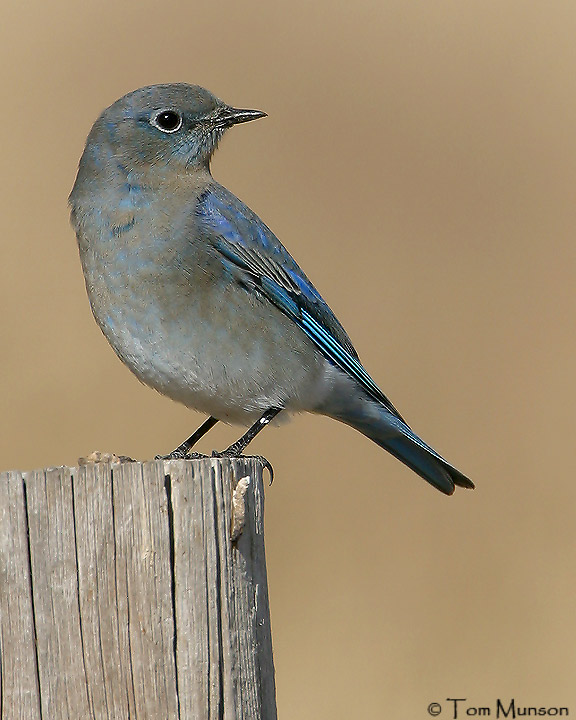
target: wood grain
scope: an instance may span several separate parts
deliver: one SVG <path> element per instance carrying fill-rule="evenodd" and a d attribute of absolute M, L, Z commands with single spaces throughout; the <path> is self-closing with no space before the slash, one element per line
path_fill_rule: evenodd
<path fill-rule="evenodd" d="M 255 458 L 209 459 L 139 463 L 93 464 L 77 468 L 61 467 L 26 473 L 0 473 L 0 716 L 3 720 L 80 719 L 140 720 L 177 719 L 218 720 L 276 718 L 274 676 L 264 546 L 262 463 Z M 231 540 L 233 488 L 242 477 L 244 519 L 236 541 Z"/>

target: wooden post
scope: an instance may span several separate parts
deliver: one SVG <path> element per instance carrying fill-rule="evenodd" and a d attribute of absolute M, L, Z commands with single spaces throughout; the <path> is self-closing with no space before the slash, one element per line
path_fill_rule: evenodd
<path fill-rule="evenodd" d="M 0 720 L 162 720 L 273 720 L 276 716 L 274 676 L 263 533 L 263 467 L 256 458 L 211 459 L 92 465 L 76 468 L 63 467 L 31 472 L 0 473 Z"/>

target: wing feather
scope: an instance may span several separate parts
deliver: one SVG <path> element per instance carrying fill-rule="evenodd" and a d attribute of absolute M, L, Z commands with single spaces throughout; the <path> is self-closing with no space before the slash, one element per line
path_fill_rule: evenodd
<path fill-rule="evenodd" d="M 206 237 L 220 254 L 226 264 L 232 264 L 236 271 L 236 276 L 244 274 L 243 285 L 259 292 L 284 313 L 307 335 L 329 361 L 359 383 L 366 393 L 397 417 L 402 419 L 395 407 L 382 392 L 363 367 L 349 338 L 329 307 L 281 243 L 255 214 L 224 188 L 215 185 L 201 199 L 197 211 L 201 229 Z"/>

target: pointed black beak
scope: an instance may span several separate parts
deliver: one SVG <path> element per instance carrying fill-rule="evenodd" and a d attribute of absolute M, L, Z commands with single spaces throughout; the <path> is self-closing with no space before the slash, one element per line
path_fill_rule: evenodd
<path fill-rule="evenodd" d="M 218 114 L 214 122 L 217 127 L 227 128 L 233 125 L 258 119 L 267 116 L 267 113 L 258 110 L 246 109 L 241 109 L 229 107 L 225 107 Z"/>

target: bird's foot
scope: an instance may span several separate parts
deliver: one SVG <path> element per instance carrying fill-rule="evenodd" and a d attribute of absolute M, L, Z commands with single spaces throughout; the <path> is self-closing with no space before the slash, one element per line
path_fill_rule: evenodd
<path fill-rule="evenodd" d="M 179 460 L 216 458 L 250 458 L 259 461 L 269 473 L 270 477 L 270 486 L 274 478 L 274 471 L 272 465 L 265 457 L 258 455 L 250 456 L 246 456 L 239 452 L 232 446 L 221 452 L 214 450 L 210 455 L 194 452 L 187 453 L 180 448 L 177 448 L 169 454 L 163 455 L 160 454 L 155 456 L 154 460 Z"/>
<path fill-rule="evenodd" d="M 263 465 L 264 469 L 268 470 L 270 476 L 270 480 L 269 484 L 271 485 L 274 479 L 274 471 L 272 466 L 268 459 L 260 455 L 252 455 L 248 456 L 236 451 L 233 445 L 223 451 L 212 451 L 211 457 L 216 458 L 227 458 L 234 459 L 232 458 L 254 459 L 258 461 Z"/>
<path fill-rule="evenodd" d="M 164 455 L 156 455 L 154 459 L 157 460 L 174 460 L 197 459 L 201 459 L 206 458 L 211 456 L 195 452 L 189 453 L 178 448 L 168 454 Z"/>

